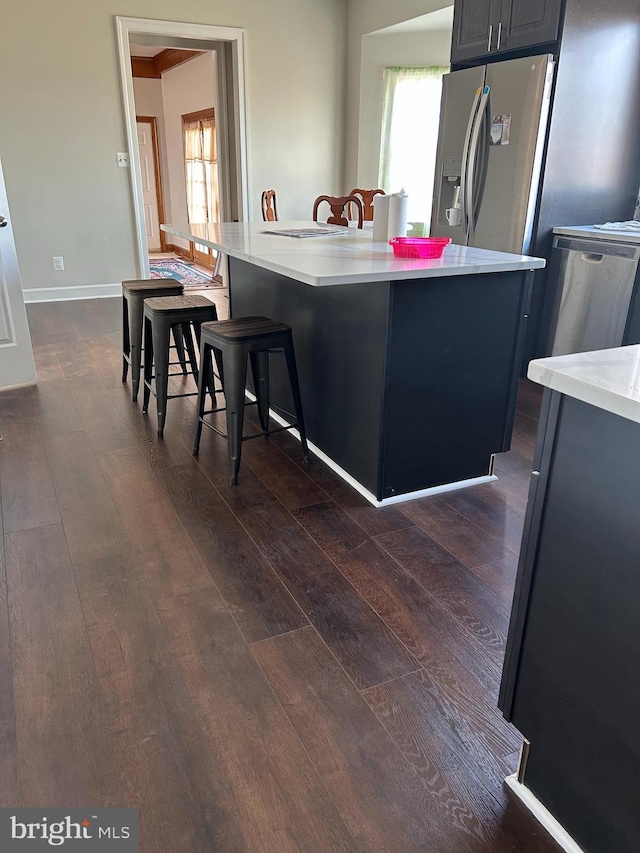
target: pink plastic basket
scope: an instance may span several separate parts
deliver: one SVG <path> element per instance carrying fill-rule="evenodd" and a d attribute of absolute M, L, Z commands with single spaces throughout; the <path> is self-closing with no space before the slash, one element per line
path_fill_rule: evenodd
<path fill-rule="evenodd" d="M 429 259 L 440 258 L 446 246 L 451 242 L 451 238 L 409 237 L 396 237 L 389 240 L 396 258 L 410 258 Z"/>

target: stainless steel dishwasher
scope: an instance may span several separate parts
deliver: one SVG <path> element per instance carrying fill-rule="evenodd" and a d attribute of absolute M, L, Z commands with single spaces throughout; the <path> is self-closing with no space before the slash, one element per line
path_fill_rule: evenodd
<path fill-rule="evenodd" d="M 640 246 L 623 242 L 555 236 L 549 272 L 549 281 L 555 293 L 555 302 L 553 308 L 549 351 L 552 356 L 595 350 L 618 346 L 622 344 L 640 253 Z"/>

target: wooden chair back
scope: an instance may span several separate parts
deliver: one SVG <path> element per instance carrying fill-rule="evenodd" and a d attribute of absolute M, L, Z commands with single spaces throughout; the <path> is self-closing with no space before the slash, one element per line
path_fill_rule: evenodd
<path fill-rule="evenodd" d="M 350 195 L 357 196 L 362 199 L 364 217 L 364 221 L 373 221 L 374 217 L 374 213 L 373 200 L 376 195 L 381 194 L 385 194 L 384 190 L 380 188 L 367 190 L 367 189 L 356 188 L 351 190 Z"/>
<path fill-rule="evenodd" d="M 355 205 L 358 216 L 358 228 L 363 228 L 363 207 L 361 199 L 354 195 L 350 195 L 342 197 L 334 197 L 322 195 L 315 200 L 313 208 L 313 220 L 317 222 L 318 206 L 325 201 L 330 205 L 331 213 L 327 220 L 328 224 L 338 225 L 348 227 L 349 223 L 346 212 L 346 208 L 351 205 Z"/>
<path fill-rule="evenodd" d="M 277 221 L 278 219 L 276 196 L 276 191 L 272 189 L 263 191 L 261 199 L 261 204 L 262 216 L 264 221 Z"/>

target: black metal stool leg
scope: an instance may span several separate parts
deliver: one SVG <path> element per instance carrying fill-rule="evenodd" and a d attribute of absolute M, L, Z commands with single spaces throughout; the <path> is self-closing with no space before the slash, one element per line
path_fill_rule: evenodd
<path fill-rule="evenodd" d="M 292 337 L 290 335 L 284 347 L 293 400 L 297 419 L 304 460 L 308 462 L 309 454 L 305 429 L 299 383 L 294 349 Z"/>
<path fill-rule="evenodd" d="M 261 427 L 265 434 L 269 428 L 269 350 L 254 351 L 250 353 L 250 357 L 254 381 L 254 385 L 257 402 L 257 406 Z"/>
<path fill-rule="evenodd" d="M 188 371 L 183 336 L 183 331 L 181 325 L 177 325 L 172 329 L 177 355 L 182 369 L 183 375 L 187 375 Z"/>
<path fill-rule="evenodd" d="M 198 363 L 195 350 L 191 327 L 191 323 L 182 323 L 180 329 L 181 327 L 182 334 L 187 351 L 190 365 L 196 383 L 198 383 Z"/>
<path fill-rule="evenodd" d="M 128 305 L 130 349 L 130 356 L 132 380 L 132 397 L 133 403 L 137 401 L 140 382 L 141 365 L 142 359 L 143 318 L 144 300 L 136 294 L 131 294 L 127 301 Z"/>
<path fill-rule="evenodd" d="M 128 358 L 130 357 L 129 319 L 128 310 L 127 298 L 123 295 L 122 300 L 122 313 L 123 335 L 123 363 L 122 382 L 126 382 L 128 374 L 129 366 Z"/>
<path fill-rule="evenodd" d="M 247 349 L 242 346 L 232 346 L 223 355 L 225 374 L 225 391 L 228 446 L 230 469 L 230 485 L 236 485 L 238 481 L 238 474 L 241 460 L 247 362 Z"/>
<path fill-rule="evenodd" d="M 153 375 L 153 367 L 154 357 L 152 331 L 150 318 L 144 317 L 144 348 L 145 352 L 144 367 L 143 403 L 142 412 L 146 414 L 148 410 L 148 406 L 151 393 L 151 386 Z"/>
<path fill-rule="evenodd" d="M 202 422 L 203 414 L 205 410 L 207 381 L 210 373 L 211 355 L 211 348 L 208 344 L 202 343 L 200 350 L 200 371 L 198 379 L 197 416 L 196 427 L 192 451 L 193 455 L 198 455 L 203 423 Z"/>
<path fill-rule="evenodd" d="M 170 324 L 166 318 L 155 316 L 152 324 L 153 352 L 157 409 L 157 434 L 162 437 L 166 420 L 167 406 L 170 338 Z"/>
<path fill-rule="evenodd" d="M 206 378 L 207 382 L 206 387 L 209 392 L 213 408 L 216 408 L 217 404 L 216 399 L 215 378 L 213 372 L 210 357 L 207 366 L 208 370 Z M 202 354 L 201 341 L 201 323 L 198 321 L 194 321 L 193 326 L 198 347 L 198 351 Z M 216 362 L 218 362 L 220 356 L 216 349 Z M 203 370 L 202 359 L 200 369 Z"/>

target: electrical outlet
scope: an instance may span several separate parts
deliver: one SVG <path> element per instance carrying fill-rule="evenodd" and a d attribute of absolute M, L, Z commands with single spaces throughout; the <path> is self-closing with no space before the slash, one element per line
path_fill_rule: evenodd
<path fill-rule="evenodd" d="M 64 271 L 64 260 L 62 256 L 53 256 L 53 269 L 57 271 Z"/>

